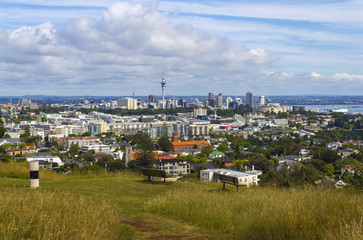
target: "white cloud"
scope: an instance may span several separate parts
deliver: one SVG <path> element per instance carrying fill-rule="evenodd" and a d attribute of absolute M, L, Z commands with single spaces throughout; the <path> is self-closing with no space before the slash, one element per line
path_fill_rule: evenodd
<path fill-rule="evenodd" d="M 337 94 L 343 93 L 359 94 L 363 84 L 362 75 L 336 74 L 327 75 L 317 73 L 322 68 L 317 68 L 317 72 L 296 74 L 284 69 L 279 71 L 274 65 L 278 58 L 261 47 L 251 49 L 226 38 L 219 38 L 201 31 L 189 24 L 171 22 L 168 14 L 157 11 L 154 4 L 144 5 L 119 2 L 112 5 L 102 13 L 102 17 L 81 17 L 70 20 L 61 28 L 49 22 L 34 26 L 24 26 L 11 32 L 0 30 L 0 80 L 2 84 L 1 95 L 45 94 L 70 95 L 129 95 L 134 91 L 139 95 L 156 94 L 160 93 L 160 81 L 162 66 L 165 65 L 167 81 L 166 93 L 176 95 L 202 95 L 212 91 L 226 94 L 243 95 L 248 90 L 253 90 L 257 94 L 269 95 L 326 93 Z M 322 62 L 335 61 L 328 59 L 336 53 L 334 52 L 321 56 L 312 49 L 306 52 L 311 56 L 303 55 L 304 49 L 297 49 L 295 57 L 302 57 L 314 67 Z M 295 35 L 292 29 L 278 28 L 285 33 L 276 36 Z M 257 25 L 267 34 L 273 34 L 266 25 Z M 307 37 L 309 32 L 302 32 L 300 37 Z M 316 38 L 322 36 L 324 32 L 317 32 Z M 230 29 L 236 31 L 236 22 Z M 241 25 L 241 29 L 253 27 Z M 337 34 L 328 36 L 338 38 Z M 252 28 L 251 33 L 257 33 Z M 277 47 L 283 47 L 280 43 Z"/>
<path fill-rule="evenodd" d="M 27 89 L 32 88 L 35 94 L 41 93 L 50 88 L 58 88 L 60 94 L 106 94 L 111 89 L 120 95 L 127 94 L 137 89 L 142 94 L 146 94 L 150 91 L 159 91 L 160 67 L 165 64 L 168 71 L 173 72 L 168 81 L 169 93 L 188 95 L 188 91 L 199 91 L 206 84 L 224 79 L 224 83 L 233 83 L 234 77 L 226 78 L 232 73 L 237 75 L 258 72 L 262 68 L 273 63 L 275 57 L 267 53 L 262 49 L 252 49 L 247 51 L 242 45 L 235 44 L 226 39 L 216 38 L 197 30 L 190 25 L 182 24 L 171 24 L 163 14 L 150 7 L 146 7 L 140 4 L 134 5 L 127 2 L 120 2 L 114 4 L 104 11 L 101 19 L 83 17 L 72 20 L 63 28 L 56 28 L 49 22 L 35 26 L 24 26 L 8 34 L 4 31 L 0 31 L 0 41 L 2 49 L 6 49 L 1 59 L 2 65 L 6 72 L 18 71 L 23 74 L 13 76 L 12 83 L 18 83 L 21 92 L 23 83 L 27 82 Z M 172 88 L 173 85 L 178 85 L 184 82 L 193 81 L 193 86 L 187 85 L 185 92 Z M 75 88 L 75 91 L 67 92 L 70 88 Z M 84 92 L 79 92 L 79 88 L 85 88 Z M 6 74 L 1 80 L 6 81 Z"/>
<path fill-rule="evenodd" d="M 338 81 L 342 81 L 357 82 L 361 82 L 363 85 L 363 75 L 353 75 L 345 73 L 337 73 L 332 76 L 332 79 Z"/>
<path fill-rule="evenodd" d="M 311 76 L 314 78 L 320 78 L 321 76 L 319 73 L 313 72 L 312 71 Z"/>
<path fill-rule="evenodd" d="M 268 3 L 246 3 L 242 1 L 230 2 L 227 4 L 221 1 L 210 4 L 184 2 L 162 1 L 159 8 L 163 10 L 170 11 L 177 9 L 181 12 L 187 13 L 228 16 L 257 18 L 274 19 L 281 19 L 307 21 L 330 22 L 350 22 L 352 23 L 363 22 L 363 15 L 361 14 L 363 7 L 363 3 L 360 1 L 350 1 L 317 3 L 311 2 L 307 2 L 295 3 L 292 1 L 288 3 L 276 3 L 272 1 Z"/>

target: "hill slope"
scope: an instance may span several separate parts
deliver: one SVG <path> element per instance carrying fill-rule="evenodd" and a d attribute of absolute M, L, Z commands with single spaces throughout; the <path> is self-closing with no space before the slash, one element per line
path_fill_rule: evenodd
<path fill-rule="evenodd" d="M 43 239 L 362 239 L 363 219 L 363 199 L 361 194 L 353 193 L 343 190 L 309 188 L 301 189 L 251 188 L 237 193 L 231 185 L 226 192 L 221 189 L 221 184 L 203 184 L 195 180 L 189 180 L 174 182 L 147 182 L 145 177 L 131 173 L 77 176 L 61 176 L 48 172 L 43 174 L 39 189 L 33 190 L 28 188 L 29 182 L 23 169 L 18 171 L 14 169 L 21 165 L 0 163 L 0 214 L 7 217 L 0 217 L 0 239 L 36 238 Z M 11 178 L 7 173 L 11 171 Z"/>

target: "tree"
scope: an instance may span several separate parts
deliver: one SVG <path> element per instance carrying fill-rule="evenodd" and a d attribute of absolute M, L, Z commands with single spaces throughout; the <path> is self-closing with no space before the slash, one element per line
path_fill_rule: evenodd
<path fill-rule="evenodd" d="M 128 166 L 132 169 L 138 170 L 141 168 L 151 168 L 153 167 L 153 163 L 154 159 L 152 155 L 153 154 L 147 153 L 142 153 L 144 154 L 140 154 L 140 156 L 135 160 L 128 163 Z"/>
<path fill-rule="evenodd" d="M 168 133 L 168 128 L 166 124 L 164 122 L 163 128 L 162 126 L 161 136 L 158 141 L 158 144 L 161 150 L 165 152 L 169 152 L 171 148 L 171 141 L 169 140 Z"/>
<path fill-rule="evenodd" d="M 142 152 L 150 152 L 154 150 L 155 148 L 155 146 L 150 136 L 146 133 L 139 133 L 135 135 L 136 147 L 137 148 L 142 150 Z"/>
<path fill-rule="evenodd" d="M 114 160 L 113 156 L 109 155 L 105 155 L 107 156 L 104 156 L 98 159 L 98 163 L 100 163 L 112 161 Z"/>
<path fill-rule="evenodd" d="M 340 157 L 337 153 L 336 151 L 322 148 L 319 148 L 314 152 L 313 157 L 313 158 L 322 160 L 327 163 L 332 163 L 339 159 Z"/>
<path fill-rule="evenodd" d="M 129 167 L 133 169 L 148 168 L 152 168 L 154 159 L 152 151 L 155 149 L 155 145 L 150 137 L 147 133 L 137 133 L 134 138 L 136 142 L 136 148 L 141 149 L 141 153 L 137 159 L 129 163 Z"/>
<path fill-rule="evenodd" d="M 83 159 L 83 161 L 88 162 L 89 162 L 93 161 L 93 157 L 95 153 L 95 151 L 93 150 L 91 150 L 79 156 L 80 159 Z"/>
<path fill-rule="evenodd" d="M 125 165 L 123 161 L 121 160 L 113 160 L 115 161 L 108 162 L 107 165 L 107 170 L 110 171 L 121 171 L 125 169 Z"/>
<path fill-rule="evenodd" d="M 10 162 L 12 159 L 12 157 L 6 154 L 2 154 L 1 156 L 0 154 L 0 161 L 3 162 Z"/>
<path fill-rule="evenodd" d="M 351 183 L 352 185 L 360 190 L 363 190 L 363 167 L 362 165 L 358 165 L 354 167 L 353 168 L 354 173 L 353 176 L 351 180 Z"/>
<path fill-rule="evenodd" d="M 47 149 L 42 149 L 37 152 L 51 152 L 51 150 Z"/>
<path fill-rule="evenodd" d="M 270 160 L 267 159 L 264 155 L 260 154 L 256 154 L 249 158 L 250 165 L 254 165 L 256 169 L 264 171 L 262 172 L 265 173 L 266 173 L 273 168 L 274 162 Z"/>
<path fill-rule="evenodd" d="M 219 144 L 219 145 L 217 149 L 219 151 L 223 152 L 224 153 L 229 150 L 230 150 L 230 149 L 227 144 L 223 143 Z"/>
<path fill-rule="evenodd" d="M 69 153 L 73 158 L 76 154 L 77 156 L 80 150 L 80 147 L 76 144 L 72 144 L 68 153 Z"/>
<path fill-rule="evenodd" d="M 119 136 L 117 138 L 116 136 L 116 140 L 119 144 L 120 143 L 123 141 L 123 137 Z"/>
<path fill-rule="evenodd" d="M 199 153 L 194 157 L 196 158 L 192 159 L 191 163 L 194 164 L 200 164 L 207 163 L 207 155 L 203 153 Z"/>
<path fill-rule="evenodd" d="M 334 167 L 332 163 L 328 163 L 330 164 L 326 164 L 323 168 L 322 166 L 322 171 L 326 173 L 327 175 L 332 176 L 334 175 Z"/>
<path fill-rule="evenodd" d="M 248 166 L 249 164 L 249 160 L 245 159 L 243 160 L 238 160 L 234 161 L 234 166 L 237 170 L 241 171 L 244 170 L 244 166 Z"/>
<path fill-rule="evenodd" d="M 343 180 L 346 182 L 350 182 L 352 177 L 349 171 L 346 169 L 342 176 Z"/>
<path fill-rule="evenodd" d="M 282 118 L 286 119 L 288 117 L 288 113 L 286 112 L 279 112 L 277 115 L 278 118 Z"/>
<path fill-rule="evenodd" d="M 233 154 L 234 159 L 238 160 L 243 158 L 240 148 L 240 147 L 238 144 L 236 145 L 235 146 Z"/>
<path fill-rule="evenodd" d="M 99 166 L 106 169 L 106 167 L 108 171 L 114 171 L 116 169 L 121 168 L 118 170 L 122 170 L 124 166 L 124 165 L 117 167 L 117 164 L 113 164 L 115 161 L 113 157 L 109 155 L 105 155 L 107 156 L 104 156 L 99 159 L 98 158 L 97 165 Z"/>
<path fill-rule="evenodd" d="M 12 137 L 8 134 L 6 134 L 2 137 L 5 138 L 10 138 Z M 1 134 L 0 133 L 0 135 L 1 135 Z"/>
<path fill-rule="evenodd" d="M 213 150 L 212 146 L 205 146 L 207 147 L 203 147 L 201 151 L 201 153 L 203 153 L 207 156 L 209 156 L 210 153 L 214 151 Z"/>

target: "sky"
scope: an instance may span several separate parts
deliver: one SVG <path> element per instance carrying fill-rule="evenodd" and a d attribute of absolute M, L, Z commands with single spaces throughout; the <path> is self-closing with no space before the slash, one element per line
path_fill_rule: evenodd
<path fill-rule="evenodd" d="M 114 1 L 106 0 L 0 0 L 0 96 L 44 95 L 81 96 L 115 96 L 155 94 L 161 96 L 161 79 L 163 71 L 166 82 L 166 95 L 184 96 L 216 94 L 243 96 L 248 90 L 257 95 L 363 95 L 363 0 L 306 0 L 247 0 L 243 1 L 225 0 L 196 1 L 186 0 L 153 1 L 147 0 Z"/>

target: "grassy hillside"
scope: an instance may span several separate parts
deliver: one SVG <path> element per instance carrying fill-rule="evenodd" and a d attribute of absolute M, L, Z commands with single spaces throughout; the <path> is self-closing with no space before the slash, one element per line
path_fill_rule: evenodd
<path fill-rule="evenodd" d="M 11 163 L 11 164 L 0 163 L 0 235 L 0 239 L 168 239 L 363 239 L 363 195 L 343 190 L 308 188 L 295 189 L 257 188 L 246 189 L 237 193 L 233 187 L 229 186 L 227 191 L 223 191 L 220 184 L 204 184 L 194 180 L 187 180 L 175 182 L 146 182 L 146 177 L 131 173 L 75 176 L 58 175 L 44 170 L 40 174 L 40 189 L 29 189 L 29 173 L 26 164 Z"/>

